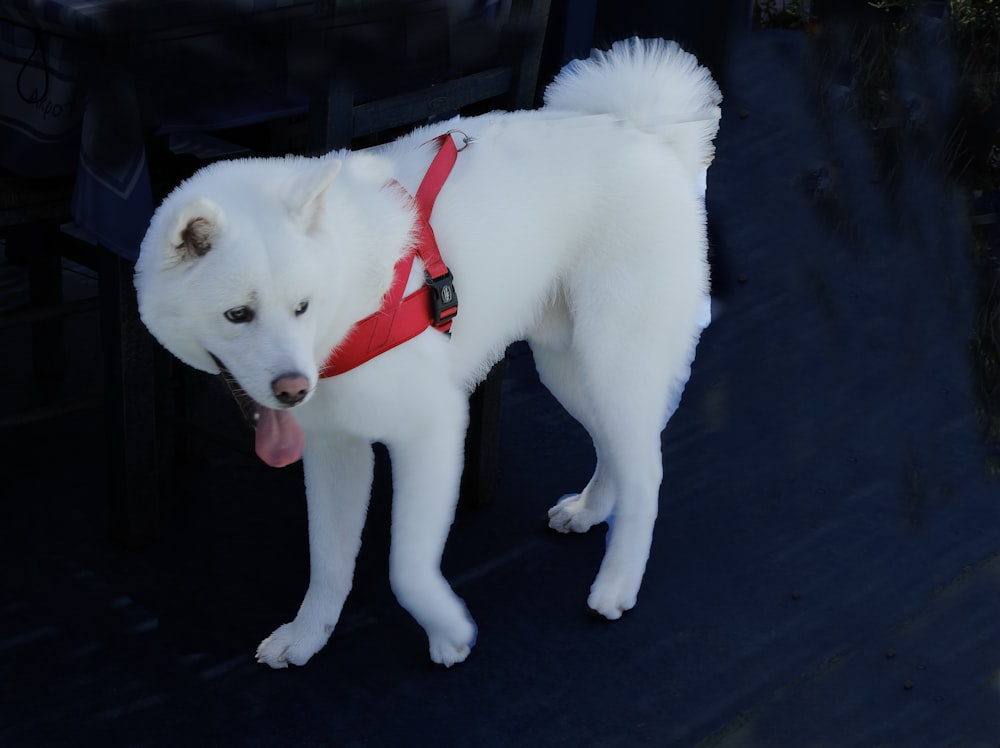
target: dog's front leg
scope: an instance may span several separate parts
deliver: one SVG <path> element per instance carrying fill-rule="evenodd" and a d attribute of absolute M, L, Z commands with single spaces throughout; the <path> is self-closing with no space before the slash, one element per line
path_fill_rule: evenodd
<path fill-rule="evenodd" d="M 257 651 L 257 661 L 282 669 L 289 664 L 302 665 L 326 643 L 338 620 L 351 586 L 371 489 L 374 461 L 371 444 L 366 440 L 339 434 L 308 433 L 304 456 L 309 527 L 310 581 L 306 595 L 294 620 L 280 627 L 261 643 Z"/>
<path fill-rule="evenodd" d="M 433 404 L 434 413 L 424 413 L 417 422 L 423 426 L 399 435 L 389 443 L 392 465 L 394 489 L 390 562 L 390 580 L 397 599 L 424 629 L 428 637 L 431 660 L 449 667 L 466 659 L 475 641 L 476 628 L 463 602 L 455 594 L 441 573 L 440 564 L 448 533 L 454 518 L 463 462 L 464 437 L 468 418 L 467 400 L 461 392 L 449 393 L 446 398 L 428 398 Z"/>

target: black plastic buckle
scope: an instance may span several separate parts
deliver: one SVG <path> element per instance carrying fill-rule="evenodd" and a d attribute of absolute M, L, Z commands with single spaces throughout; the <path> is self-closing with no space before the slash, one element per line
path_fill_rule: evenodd
<path fill-rule="evenodd" d="M 434 326 L 447 329 L 457 314 L 458 306 L 458 301 L 451 272 L 449 271 L 443 275 L 433 279 L 428 273 L 426 281 L 431 290 L 431 304 Z"/>

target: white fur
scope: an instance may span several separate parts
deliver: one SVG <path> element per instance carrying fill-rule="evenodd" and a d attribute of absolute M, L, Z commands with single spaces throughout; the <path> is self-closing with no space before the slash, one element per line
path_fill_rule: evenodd
<path fill-rule="evenodd" d="M 566 68 L 549 89 L 543 110 L 493 114 L 425 127 L 372 154 L 336 153 L 322 159 L 263 159 L 221 163 L 202 170 L 175 190 L 157 211 L 142 246 L 136 277 L 142 318 L 154 335 L 181 360 L 208 372 L 218 371 L 210 353 L 222 360 L 251 397 L 269 408 L 280 408 L 270 382 L 292 371 L 307 377 L 310 394 L 292 411 L 306 433 L 305 462 L 311 560 L 310 585 L 297 616 L 261 643 L 257 659 L 274 667 L 304 663 L 327 642 L 350 589 L 372 478 L 371 442 L 382 441 L 391 451 L 394 487 L 390 574 L 394 593 L 427 632 L 432 660 L 449 665 L 465 660 L 476 637 L 473 620 L 440 573 L 440 560 L 457 501 L 469 392 L 513 340 L 529 341 L 542 381 L 592 435 L 597 455 L 596 471 L 582 493 L 564 498 L 550 511 L 550 526 L 561 532 L 583 532 L 615 515 L 606 553 L 587 603 L 610 620 L 634 606 L 648 555 L 662 474 L 660 433 L 678 403 L 703 325 L 708 293 L 703 186 L 719 116 L 719 91 L 707 72 L 673 43 L 632 41 Z M 403 195 L 385 183 L 393 177 L 413 194 L 434 154 L 428 140 L 455 127 L 472 137 L 437 199 L 432 221 L 443 257 L 453 272 L 461 306 L 450 339 L 432 329 L 343 376 L 319 380 L 320 365 L 356 321 L 375 311 L 409 239 L 414 216 Z M 198 256 L 184 247 L 183 229 L 193 217 L 203 218 L 212 248 Z M 240 305 L 254 308 L 254 321 L 235 325 L 224 313 Z"/>

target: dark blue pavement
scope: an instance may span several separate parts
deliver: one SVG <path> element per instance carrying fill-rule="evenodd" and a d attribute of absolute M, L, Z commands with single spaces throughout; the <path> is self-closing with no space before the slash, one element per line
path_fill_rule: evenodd
<path fill-rule="evenodd" d="M 718 302 L 680 409 L 664 433 L 665 478 L 654 546 L 638 608 L 613 625 L 586 615 L 584 601 L 604 547 L 602 532 L 568 538 L 545 530 L 544 511 L 560 495 L 584 485 L 593 459 L 587 437 L 538 384 L 527 349 L 515 347 L 504 386 L 501 469 L 495 506 L 462 509 L 452 531 L 444 568 L 479 624 L 479 640 L 469 661 L 448 671 L 430 665 L 422 633 L 391 598 L 386 571 L 388 504 L 384 476 L 377 487 L 354 591 L 332 641 L 304 668 L 278 672 L 254 665 L 257 641 L 294 614 L 308 579 L 304 504 L 298 470 L 276 471 L 222 448 L 176 472 L 169 527 L 161 543 L 141 552 L 109 545 L 103 531 L 100 420 L 80 415 L 5 435 L 0 590 L 0 737 L 1 745 L 631 746 L 635 745 L 770 748 L 866 746 L 996 746 L 1000 740 L 1000 488 L 984 426 L 983 362 L 973 346 L 983 308 L 983 265 L 975 255 L 968 196 L 946 177 L 941 160 L 953 80 L 946 52 L 929 37 L 901 67 L 903 101 L 921 102 L 920 116 L 896 126 L 890 167 L 857 112 L 845 107 L 836 80 L 827 86 L 806 33 L 760 32 L 733 42 L 727 56 L 724 116 L 708 188 Z"/>

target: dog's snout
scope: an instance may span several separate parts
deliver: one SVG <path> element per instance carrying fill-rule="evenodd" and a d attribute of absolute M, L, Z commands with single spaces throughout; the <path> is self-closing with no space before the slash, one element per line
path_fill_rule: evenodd
<path fill-rule="evenodd" d="M 297 373 L 283 375 L 272 381 L 272 391 L 278 401 L 285 405 L 291 406 L 299 403 L 305 398 L 309 390 L 309 382 L 307 378 Z"/>

